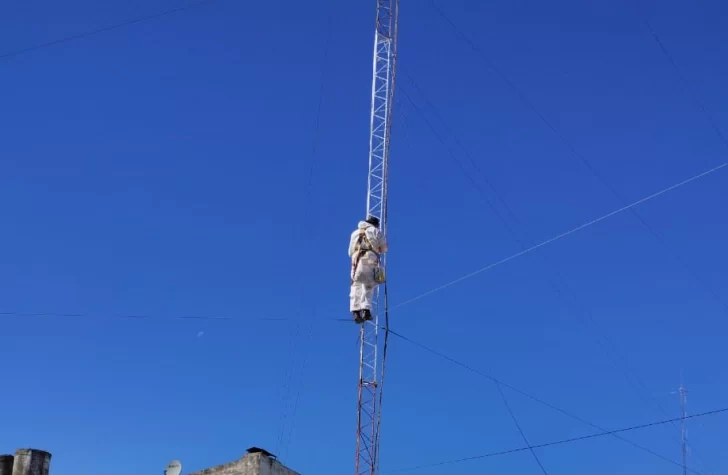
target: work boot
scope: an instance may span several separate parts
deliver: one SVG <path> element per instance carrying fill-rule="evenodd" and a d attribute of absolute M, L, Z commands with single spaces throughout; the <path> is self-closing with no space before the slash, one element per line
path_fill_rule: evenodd
<path fill-rule="evenodd" d="M 369 309 L 365 309 L 366 310 L 363 310 L 364 317 L 363 315 L 363 320 L 366 321 L 372 320 L 372 317 L 371 312 Z"/>
<path fill-rule="evenodd" d="M 360 324 L 364 321 L 361 316 L 361 312 L 359 311 L 353 311 L 354 321 L 355 323 Z"/>

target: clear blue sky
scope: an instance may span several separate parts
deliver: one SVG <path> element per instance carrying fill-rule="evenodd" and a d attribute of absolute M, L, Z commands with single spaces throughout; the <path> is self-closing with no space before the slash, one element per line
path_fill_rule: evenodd
<path fill-rule="evenodd" d="M 364 212 L 374 2 L 237 2 L 217 0 L 197 8 L 0 60 L 0 312 L 84 314 L 80 317 L 0 315 L 0 453 L 28 445 L 52 451 L 52 475 L 159 473 L 170 459 L 181 458 L 185 473 L 236 459 L 251 445 L 266 447 L 303 474 L 336 475 L 354 470 L 357 333 L 348 316 L 348 236 Z M 521 240 L 539 243 L 623 205 L 568 148 L 573 146 L 628 203 L 726 162 L 728 149 L 691 96 L 696 93 L 719 127 L 728 135 L 728 6 L 723 2 L 642 1 L 646 16 L 688 80 L 688 91 L 630 2 L 437 1 L 445 12 L 569 143 L 561 141 L 426 0 L 401 2 L 400 82 L 418 108 L 398 91 L 391 153 L 390 206 L 390 295 L 395 305 L 522 249 L 483 198 L 497 200 L 482 178 L 487 177 L 519 221 L 496 205 Z M 677 389 L 683 372 L 690 414 L 728 406 L 727 331 L 728 167 L 635 208 L 671 251 L 628 211 L 391 312 L 393 329 L 598 425 L 611 429 L 663 419 L 678 415 Z M 382 439 L 382 472 L 522 446 L 523 442 L 492 383 L 401 340 L 391 340 Z M 72 1 L 6 2 L 0 6 L 0 55 L 182 5 L 174 0 Z M 536 451 L 549 474 L 679 474 L 680 468 L 613 438 L 607 437 Z M 589 434 L 594 429 L 507 390 L 508 401 L 532 444 Z M 690 421 L 691 467 L 708 473 L 728 471 L 726 416 Z M 542 473 L 529 453 L 523 453 L 411 472 L 425 474 Z M 665 425 L 624 436 L 666 457 L 680 460 L 679 428 Z M 317 151 L 312 153 L 322 71 L 324 83 Z M 328 61 L 323 64 L 329 16 L 334 16 Z M 235 320 L 181 320 L 181 316 L 230 317 Z M 115 318 L 119 314 L 151 315 L 146 321 Z M 417 108 L 447 144 L 436 139 Z M 311 194 L 305 187 L 314 160 Z M 460 161 L 483 195 L 455 163 Z M 474 170 L 460 141 L 482 173 Z"/>

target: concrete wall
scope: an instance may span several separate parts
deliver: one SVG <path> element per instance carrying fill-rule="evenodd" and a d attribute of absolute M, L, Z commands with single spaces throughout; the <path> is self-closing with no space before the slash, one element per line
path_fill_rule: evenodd
<path fill-rule="evenodd" d="M 258 475 L 259 464 L 259 460 L 254 460 L 248 455 L 239 460 L 225 464 L 213 467 L 200 471 L 189 474 L 187 475 Z"/>
<path fill-rule="evenodd" d="M 286 467 L 276 460 L 266 456 L 262 454 L 248 454 L 259 456 L 259 464 L 260 468 L 259 475 L 301 475 L 296 472 Z"/>
<path fill-rule="evenodd" d="M 249 453 L 239 460 L 229 463 L 217 466 L 187 475 L 301 475 L 283 466 L 280 462 L 261 453 Z"/>
<path fill-rule="evenodd" d="M 13 475 L 48 475 L 49 473 L 51 454 L 42 450 L 30 449 L 18 449 L 15 454 L 13 468 Z"/>
<path fill-rule="evenodd" d="M 12 475 L 14 458 L 12 455 L 0 455 L 0 475 Z"/>

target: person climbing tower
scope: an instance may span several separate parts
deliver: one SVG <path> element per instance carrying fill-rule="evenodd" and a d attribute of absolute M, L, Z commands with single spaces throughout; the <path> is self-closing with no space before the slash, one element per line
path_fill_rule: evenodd
<path fill-rule="evenodd" d="M 351 259 L 351 276 L 350 309 L 357 324 L 372 319 L 371 313 L 373 301 L 374 288 L 384 281 L 384 271 L 380 266 L 380 255 L 387 251 L 387 244 L 385 238 L 379 229 L 379 218 L 370 215 L 366 220 L 358 222 L 358 227 L 351 235 L 348 254 Z"/>

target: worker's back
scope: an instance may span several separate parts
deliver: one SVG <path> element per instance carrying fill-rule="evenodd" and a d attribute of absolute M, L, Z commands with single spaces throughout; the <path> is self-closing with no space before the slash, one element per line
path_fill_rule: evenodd
<path fill-rule="evenodd" d="M 360 221 L 356 230 L 351 234 L 349 248 L 349 257 L 353 257 L 359 250 L 372 250 L 378 254 L 386 251 L 386 244 L 382 235 L 378 228 L 366 221 Z"/>

